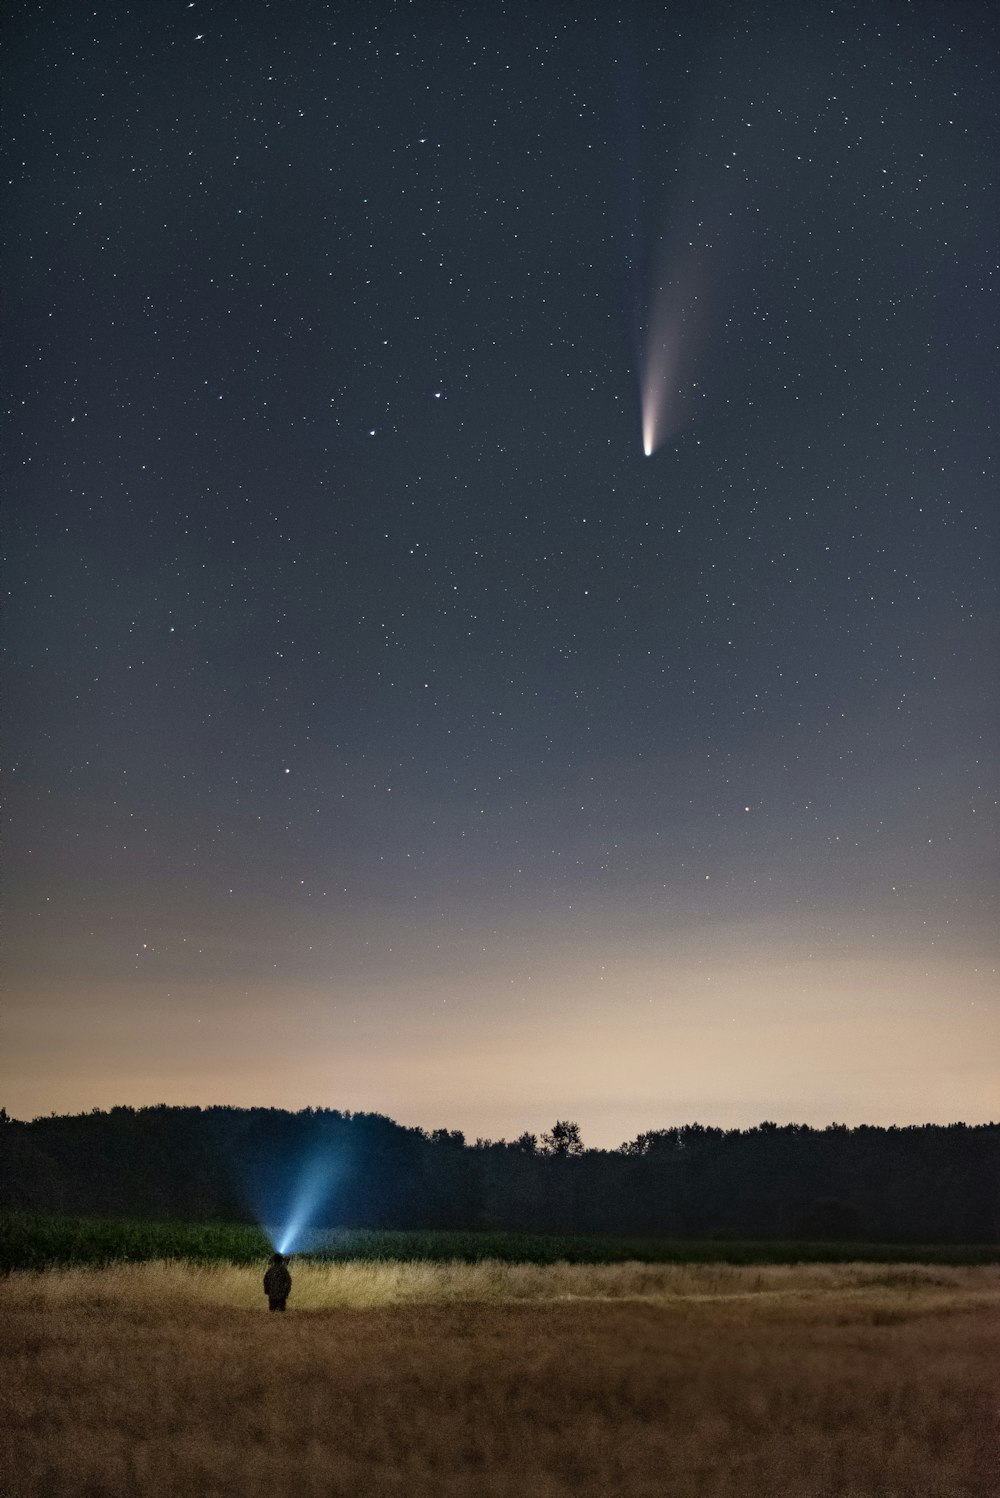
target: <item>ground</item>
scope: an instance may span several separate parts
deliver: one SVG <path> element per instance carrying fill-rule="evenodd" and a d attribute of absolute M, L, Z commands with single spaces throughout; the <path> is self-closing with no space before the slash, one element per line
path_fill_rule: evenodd
<path fill-rule="evenodd" d="M 1000 1490 L 1000 1270 L 862 1266 L 767 1268 L 445 1266 L 298 1267 L 287 1316 L 269 1315 L 255 1272 L 145 1265 L 126 1270 L 13 1274 L 0 1283 L 0 1491 L 11 1498 L 132 1498 L 146 1494 L 188 1498 L 542 1498 L 994 1498 Z"/>

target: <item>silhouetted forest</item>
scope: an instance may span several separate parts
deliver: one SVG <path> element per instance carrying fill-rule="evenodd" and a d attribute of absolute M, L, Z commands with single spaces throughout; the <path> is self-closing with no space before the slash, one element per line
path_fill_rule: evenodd
<path fill-rule="evenodd" d="M 748 1130 L 725 1130 L 694 1124 L 648 1132 L 612 1151 L 585 1148 L 577 1125 L 561 1120 L 539 1138 L 526 1134 L 514 1141 L 466 1140 L 460 1132 L 403 1127 L 382 1115 L 321 1109 L 299 1111 L 160 1106 L 16 1121 L 0 1109 L 0 1202 L 5 1210 L 201 1221 L 279 1221 L 304 1192 L 312 1194 L 316 1227 L 478 1229 L 661 1235 L 675 1237 L 846 1239 L 893 1242 L 988 1243 L 1000 1241 L 1000 1124 L 898 1127 L 777 1125 L 768 1121 Z"/>

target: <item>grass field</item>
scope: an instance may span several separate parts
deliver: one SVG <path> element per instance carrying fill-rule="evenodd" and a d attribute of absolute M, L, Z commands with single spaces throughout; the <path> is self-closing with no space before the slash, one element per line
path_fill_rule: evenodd
<path fill-rule="evenodd" d="M 994 1498 L 1000 1487 L 1000 1268 L 862 1264 L 820 1266 L 368 1263 L 293 1263 L 294 1285 L 286 1316 L 266 1313 L 259 1265 L 153 1263 L 13 1273 L 0 1279 L 0 1491 L 8 1498 L 137 1498 L 230 1498 L 622 1498 Z"/>

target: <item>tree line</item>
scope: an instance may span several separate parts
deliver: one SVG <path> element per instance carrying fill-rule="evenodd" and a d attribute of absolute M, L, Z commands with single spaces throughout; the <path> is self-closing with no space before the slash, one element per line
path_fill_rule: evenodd
<path fill-rule="evenodd" d="M 645 1132 L 614 1150 L 586 1149 L 576 1123 L 561 1119 L 539 1137 L 527 1132 L 514 1141 L 467 1140 L 460 1131 L 405 1127 L 380 1114 L 317 1108 L 300 1110 L 158 1106 L 17 1121 L 0 1108 L 0 1205 L 4 1210 L 173 1220 L 276 1223 L 293 1210 L 307 1211 L 316 1227 L 474 1229 L 658 1235 L 681 1238 L 803 1239 L 974 1244 L 1000 1242 L 1000 1124 L 890 1127 L 761 1123 L 754 1128 L 724 1130 L 695 1123 Z"/>

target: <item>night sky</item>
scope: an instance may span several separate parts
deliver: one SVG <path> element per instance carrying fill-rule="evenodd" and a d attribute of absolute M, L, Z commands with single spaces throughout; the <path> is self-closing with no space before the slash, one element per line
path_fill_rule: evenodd
<path fill-rule="evenodd" d="M 672 1123 L 985 1121 L 999 1116 L 1000 1000 L 996 978 L 996 622 L 1000 16 L 991 4 L 291 4 L 249 0 L 50 3 L 7 12 L 6 431 L 4 992 L 0 1101 L 16 1116 L 155 1102 L 353 1108 L 497 1138 L 573 1117 L 596 1146 Z"/>

